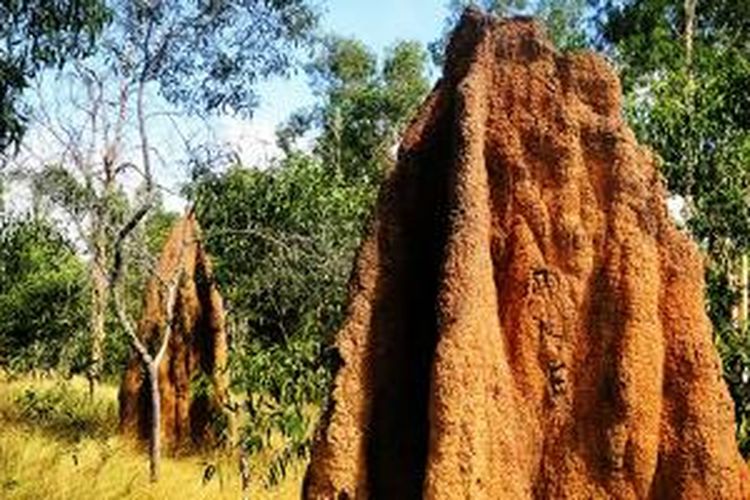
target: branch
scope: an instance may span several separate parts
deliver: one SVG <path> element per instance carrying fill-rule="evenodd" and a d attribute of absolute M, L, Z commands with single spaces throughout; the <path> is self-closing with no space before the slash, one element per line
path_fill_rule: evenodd
<path fill-rule="evenodd" d="M 114 170 L 114 173 L 117 175 L 124 172 L 129 169 L 132 170 L 145 179 L 146 179 L 146 175 L 138 166 L 131 162 L 127 161 L 117 166 Z M 152 187 L 162 192 L 177 196 L 180 194 L 179 192 L 166 186 L 163 184 L 156 182 L 152 180 Z M 157 153 L 161 159 L 161 155 L 158 150 L 158 149 L 154 148 L 153 151 Z"/>
<path fill-rule="evenodd" d="M 144 362 L 151 364 L 153 360 L 144 344 L 140 340 L 137 335 L 135 326 L 133 324 L 130 320 L 126 311 L 120 295 L 119 287 L 116 286 L 112 288 L 113 298 L 118 319 L 128 335 L 134 347 Z"/>
<path fill-rule="evenodd" d="M 146 178 L 146 187 L 149 192 L 152 188 L 152 181 L 150 157 L 150 151 L 147 132 L 146 134 L 146 118 L 145 116 L 143 100 L 145 88 L 145 81 L 140 81 L 139 83 L 137 99 L 137 113 L 138 129 L 141 145 L 141 152 L 144 174 Z"/>
<path fill-rule="evenodd" d="M 120 230 L 117 236 L 114 247 L 114 262 L 110 276 L 110 284 L 115 287 L 120 277 L 124 262 L 123 249 L 123 245 L 126 239 L 132 232 L 146 215 L 151 208 L 153 203 L 153 196 L 150 188 L 144 202 Z"/>
<path fill-rule="evenodd" d="M 162 339 L 161 345 L 154 359 L 157 366 L 160 364 L 165 354 L 172 334 L 174 321 L 174 307 L 176 300 L 178 286 L 181 280 L 184 270 L 182 263 L 183 258 L 181 250 L 178 269 L 173 278 L 170 282 L 167 288 L 166 300 L 164 305 L 166 314 L 165 329 L 164 335 Z M 183 249 L 184 247 L 184 239 L 183 241 Z"/>

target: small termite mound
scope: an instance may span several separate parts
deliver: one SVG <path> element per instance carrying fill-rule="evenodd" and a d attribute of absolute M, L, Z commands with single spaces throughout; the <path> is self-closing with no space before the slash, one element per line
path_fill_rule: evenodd
<path fill-rule="evenodd" d="M 164 308 L 165 285 L 179 272 L 179 279 L 173 308 L 173 327 L 164 358 L 159 367 L 159 386 L 161 398 L 161 419 L 162 441 L 166 450 L 173 454 L 203 449 L 221 444 L 228 430 L 228 414 L 225 409 L 228 395 L 227 342 L 224 311 L 221 297 L 214 281 L 210 262 L 200 238 L 200 230 L 192 213 L 177 222 L 172 229 L 163 249 L 154 275 L 148 283 L 144 299 L 143 315 L 138 325 L 138 336 L 153 354 L 158 350 L 165 330 L 166 312 Z M 129 361 L 119 392 L 121 432 L 147 442 L 151 417 L 148 385 L 140 358 L 135 352 Z"/>

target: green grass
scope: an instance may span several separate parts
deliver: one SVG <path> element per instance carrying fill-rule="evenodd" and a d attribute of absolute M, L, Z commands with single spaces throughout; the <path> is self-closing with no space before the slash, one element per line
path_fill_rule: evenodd
<path fill-rule="evenodd" d="M 112 386 L 100 386 L 93 402 L 88 399 L 85 381 L 78 379 L 67 381 L 50 379 L 40 380 L 23 379 L 15 380 L 0 376 L 0 499 L 98 499 L 238 499 L 241 495 L 236 456 L 224 455 L 174 459 L 165 457 L 162 462 L 161 480 L 155 485 L 148 481 L 148 465 L 145 453 L 117 436 L 117 388 Z M 275 499 L 299 498 L 305 464 L 301 462 L 293 465 L 287 472 L 286 478 L 276 487 L 268 490 L 262 486 L 265 469 L 264 459 L 261 455 L 252 460 L 255 481 L 251 487 L 250 498 Z M 205 470 L 210 467 L 215 468 L 215 473 L 208 482 L 203 481 Z"/>

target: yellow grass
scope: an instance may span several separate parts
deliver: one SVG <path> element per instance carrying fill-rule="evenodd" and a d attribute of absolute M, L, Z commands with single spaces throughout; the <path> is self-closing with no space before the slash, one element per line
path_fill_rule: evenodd
<path fill-rule="evenodd" d="M 176 459 L 164 458 L 162 464 L 162 477 L 156 485 L 148 481 L 148 465 L 146 455 L 118 437 L 116 433 L 116 387 L 101 387 L 93 404 L 86 400 L 85 381 L 29 380 L 12 381 L 0 376 L 0 499 L 98 499 L 237 499 L 241 497 L 236 457 L 213 457 Z M 261 457 L 253 460 L 254 480 L 249 496 L 254 499 L 284 499 L 299 498 L 305 463 L 299 463 L 289 469 L 285 480 L 274 489 L 264 489 L 261 479 L 265 473 Z M 65 402 L 54 407 L 60 411 L 45 413 L 44 404 L 36 405 L 42 410 L 34 410 L 32 423 L 28 422 L 29 395 L 57 395 L 63 393 Z M 215 474 L 204 484 L 204 473 L 210 464 L 217 468 Z"/>

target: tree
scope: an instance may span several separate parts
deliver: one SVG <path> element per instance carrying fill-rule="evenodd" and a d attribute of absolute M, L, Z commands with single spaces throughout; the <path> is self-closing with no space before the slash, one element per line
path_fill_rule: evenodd
<path fill-rule="evenodd" d="M 294 115 L 287 126 L 279 132 L 281 148 L 289 151 L 294 139 L 311 127 L 317 127 L 321 132 L 315 143 L 315 152 L 332 174 L 341 176 L 353 183 L 366 182 L 377 185 L 382 178 L 387 166 L 393 159 L 393 148 L 397 145 L 400 134 L 406 126 L 429 89 L 427 77 L 427 53 L 418 42 L 400 41 L 388 49 L 382 65 L 378 65 L 377 57 L 358 40 L 332 37 L 325 40 L 320 52 L 307 68 L 313 90 L 321 102 L 313 110 L 302 110 Z"/>
<path fill-rule="evenodd" d="M 161 443 L 161 398 L 159 386 L 159 368 L 166 353 L 173 330 L 175 306 L 178 288 L 184 275 L 182 264 L 185 247 L 192 242 L 187 241 L 187 231 L 183 231 L 183 236 L 177 260 L 180 264 L 171 277 L 161 277 L 155 272 L 151 273 L 159 282 L 162 288 L 163 306 L 165 313 L 164 328 L 155 353 L 151 352 L 145 342 L 139 338 L 135 324 L 128 313 L 123 296 L 122 284 L 125 259 L 122 246 L 138 222 L 139 218 L 135 217 L 119 231 L 115 246 L 114 261 L 109 279 L 112 286 L 112 294 L 118 319 L 128 336 L 144 367 L 149 383 L 149 397 L 151 405 L 151 423 L 149 431 L 149 454 L 150 478 L 152 482 L 158 481 L 160 473 Z"/>
<path fill-rule="evenodd" d="M 46 2 L 41 0 L 29 0 L 19 1 L 5 0 L 0 3 L 0 17 L 3 21 L 0 27 L 0 130 L 0 153 L 20 141 L 25 125 L 26 117 L 20 102 L 22 93 L 28 87 L 29 82 L 40 69 L 52 66 L 60 66 L 69 60 L 80 57 L 89 52 L 97 35 L 109 20 L 109 13 L 103 1 L 95 0 Z"/>
<path fill-rule="evenodd" d="M 748 384 L 750 343 L 747 317 L 743 306 L 747 301 L 747 254 L 750 242 L 747 230 L 750 224 L 750 96 L 736 90 L 750 86 L 750 59 L 747 49 L 750 38 L 750 28 L 740 14 L 744 8 L 735 2 L 677 2 L 669 0 L 642 0 L 623 2 L 604 2 L 600 9 L 600 45 L 609 49 L 622 69 L 628 113 L 639 137 L 654 148 L 659 155 L 669 191 L 684 202 L 683 216 L 687 227 L 709 256 L 707 272 L 708 304 L 731 393 L 735 400 L 739 436 L 743 453 L 750 453 L 750 388 Z"/>
<path fill-rule="evenodd" d="M 284 0 L 265 2 L 247 1 L 213 3 L 194 5 L 178 1 L 165 1 L 154 4 L 126 4 L 123 27 L 125 38 L 142 57 L 134 61 L 126 54 L 124 59 L 132 64 L 124 68 L 134 72 L 136 93 L 136 108 L 144 183 L 144 197 L 140 205 L 120 228 L 114 242 L 113 258 L 109 278 L 114 306 L 121 324 L 130 337 L 133 347 L 139 355 L 151 387 L 150 471 L 152 481 L 158 481 L 160 456 L 160 397 L 158 385 L 158 369 L 168 345 L 172 327 L 176 290 L 183 273 L 180 268 L 163 286 L 166 316 L 164 330 L 157 352 L 151 353 L 137 336 L 133 321 L 129 317 L 120 289 L 125 256 L 124 245 L 152 207 L 155 190 L 144 106 L 146 87 L 149 82 L 156 82 L 168 101 L 185 105 L 189 109 L 199 107 L 207 111 L 250 111 L 255 103 L 252 99 L 254 84 L 261 78 L 286 71 L 290 64 L 290 49 L 305 39 L 316 19 L 303 0 Z"/>
<path fill-rule="evenodd" d="M 37 99 L 34 124 L 49 133 L 58 145 L 61 157 L 41 170 L 34 164 L 35 175 L 42 192 L 66 211 L 91 257 L 91 359 L 89 375 L 92 390 L 101 376 L 106 338 L 106 313 L 110 298 L 111 284 L 108 280 L 118 228 L 135 217 L 135 228 L 156 204 L 155 168 L 167 165 L 154 145 L 152 123 L 159 117 L 173 120 L 178 111 L 197 113 L 201 111 L 249 113 L 257 103 L 254 92 L 255 84 L 264 77 L 287 72 L 294 62 L 295 49 L 308 42 L 316 19 L 314 12 L 301 0 L 189 3 L 173 0 L 152 3 L 134 2 L 113 2 L 111 23 L 102 36 L 99 50 L 94 57 L 78 63 L 66 74 L 71 83 L 72 106 L 63 106 L 61 116 L 52 116 L 42 91 Z M 125 180 L 134 175 L 141 178 L 141 186 L 134 198 L 124 191 Z"/>
<path fill-rule="evenodd" d="M 141 201 L 129 196 L 124 187 L 124 178 L 135 173 L 145 179 L 152 179 L 150 158 L 152 154 L 150 147 L 136 149 L 136 156 L 124 157 L 124 151 L 133 151 L 127 146 L 132 139 L 124 133 L 129 126 L 135 126 L 142 144 L 147 142 L 146 128 L 131 120 L 132 108 L 140 110 L 136 115 L 145 119 L 144 102 L 129 91 L 130 83 L 126 77 L 110 73 L 105 69 L 99 74 L 82 62 L 77 62 L 63 75 L 57 77 L 57 87 L 70 89 L 64 106 L 49 100 L 39 88 L 32 118 L 33 125 L 50 139 L 44 146 L 54 145 L 51 159 L 35 151 L 34 145 L 21 145 L 25 154 L 12 165 L 29 180 L 35 197 L 48 205 L 47 211 L 60 211 L 89 258 L 90 306 L 89 310 L 90 352 L 87 372 L 92 396 L 96 384 L 101 378 L 103 364 L 110 291 L 108 276 L 117 229 L 133 213 L 147 214 L 141 207 L 132 208 L 134 204 L 153 205 L 151 198 Z M 153 186 L 146 186 L 145 190 L 154 191 Z"/>
<path fill-rule="evenodd" d="M 233 387 L 247 398 L 243 407 L 246 415 L 242 444 L 243 452 L 253 453 L 264 449 L 271 454 L 270 483 L 279 478 L 290 459 L 307 452 L 312 424 L 309 406 L 320 404 L 327 392 L 331 359 L 326 347 L 342 316 L 346 283 L 352 260 L 374 191 L 365 185 L 350 185 L 331 177 L 319 160 L 295 153 L 280 165 L 260 170 L 234 166 L 222 175 L 205 175 L 194 188 L 196 209 L 216 271 L 216 277 L 225 298 L 232 349 L 230 358 Z M 279 449 L 270 442 L 278 432 L 285 438 L 285 446 Z"/>
<path fill-rule="evenodd" d="M 72 82 L 72 104 L 63 108 L 62 119 L 53 118 L 44 105 L 43 90 L 36 104 L 36 125 L 45 130 L 59 146 L 59 158 L 27 167 L 40 193 L 66 215 L 67 220 L 75 227 L 90 259 L 91 294 L 91 357 L 89 377 L 92 392 L 101 375 L 104 358 L 107 307 L 112 304 L 122 329 L 127 332 L 149 375 L 161 360 L 160 351 L 150 353 L 137 344 L 126 293 L 121 290 L 127 280 L 125 263 L 144 251 L 135 247 L 135 234 L 157 204 L 159 190 L 156 169 L 167 164 L 158 152 L 153 135 L 156 117 L 173 119 L 178 111 L 198 115 L 204 112 L 249 114 L 257 103 L 254 88 L 263 77 L 289 72 L 299 51 L 310 39 L 317 16 L 304 0 L 290 0 L 189 3 L 181 0 L 165 0 L 158 2 L 112 2 L 112 20 L 102 35 L 97 53 L 72 67 L 67 73 Z M 152 435 L 151 478 L 158 479 L 158 435 Z M 140 184 L 135 190 L 125 188 L 133 178 Z"/>
<path fill-rule="evenodd" d="M 243 0 L 232 2 L 186 2 L 182 0 L 164 0 L 154 3 L 128 2 L 119 3 L 116 11 L 121 12 L 120 31 L 112 32 L 115 38 L 124 32 L 127 47 L 135 53 L 141 52 L 141 57 L 132 61 L 131 71 L 136 74 L 139 81 L 155 81 L 168 101 L 195 110 L 249 114 L 257 104 L 256 85 L 262 79 L 275 75 L 286 75 L 295 63 L 295 56 L 313 41 L 312 36 L 317 20 L 316 13 L 305 0 L 277 0 L 269 1 Z"/>
<path fill-rule="evenodd" d="M 0 316 L 3 320 L 0 324 L 0 365 L 10 369 L 33 369 L 38 370 L 60 368 L 63 364 L 76 363 L 72 358 L 81 337 L 85 336 L 86 324 L 85 303 L 86 285 L 84 264 L 78 257 L 71 245 L 60 232 L 45 220 L 26 216 L 18 218 L 0 217 Z"/>

